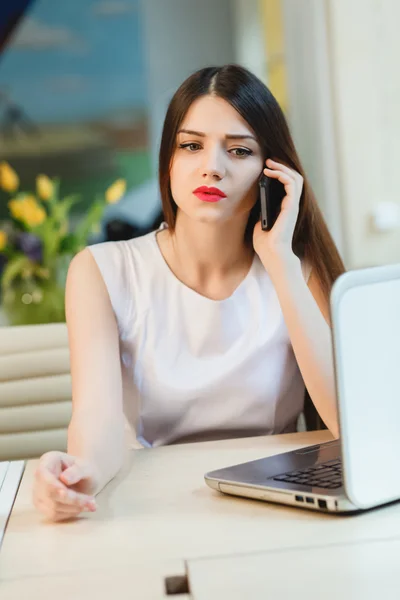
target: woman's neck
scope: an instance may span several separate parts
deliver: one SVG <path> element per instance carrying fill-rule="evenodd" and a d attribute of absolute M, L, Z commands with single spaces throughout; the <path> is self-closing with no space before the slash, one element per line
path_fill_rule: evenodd
<path fill-rule="evenodd" d="M 246 245 L 244 241 L 245 222 L 234 225 L 230 222 L 218 227 L 213 227 L 208 224 L 184 220 L 179 217 L 174 232 L 165 229 L 157 233 L 157 242 L 164 259 L 175 276 L 183 283 L 200 294 L 214 300 L 222 300 L 229 297 L 245 278 L 251 267 L 254 256 L 254 249 Z"/>
<path fill-rule="evenodd" d="M 171 245 L 177 258 L 184 269 L 193 274 L 197 274 L 199 279 L 221 277 L 248 268 L 253 258 L 254 250 L 245 243 L 245 232 L 247 220 L 247 215 L 232 219 L 224 224 L 206 223 L 192 220 L 178 210 L 175 229 L 170 235 Z"/>

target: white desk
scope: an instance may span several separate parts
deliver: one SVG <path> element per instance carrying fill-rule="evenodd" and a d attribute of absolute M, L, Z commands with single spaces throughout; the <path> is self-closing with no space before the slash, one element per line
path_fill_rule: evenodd
<path fill-rule="evenodd" d="M 314 547 L 302 547 L 290 550 L 240 554 L 218 558 L 194 559 L 189 561 L 187 571 L 193 600 L 212 600 L 227 599 L 231 600 L 256 599 L 335 600 L 376 600 L 380 598 L 387 600 L 398 600 L 400 596 L 400 584 L 398 576 L 400 555 L 400 539 L 392 540 L 361 542 Z"/>
<path fill-rule="evenodd" d="M 356 516 L 331 515 L 223 495 L 206 487 L 203 477 L 205 472 L 221 467 L 328 440 L 332 438 L 327 431 L 171 446 L 132 451 L 122 472 L 98 497 L 98 510 L 73 522 L 60 524 L 45 523 L 31 505 L 31 490 L 35 461 L 30 461 L 27 465 L 0 554 L 0 580 L 1 600 L 18 600 L 27 597 L 85 600 L 109 598 L 135 598 L 142 600 L 164 598 L 164 578 L 173 576 L 192 577 L 192 595 L 178 595 L 177 599 L 204 597 L 198 585 L 200 571 L 195 562 L 201 559 L 216 560 L 224 556 L 247 555 L 261 552 L 265 557 L 265 565 L 278 576 L 292 577 L 292 573 L 303 574 L 308 585 L 318 585 L 320 597 L 324 599 L 327 571 L 315 570 L 315 560 L 306 560 L 307 552 L 314 552 L 310 557 L 320 556 L 320 550 L 357 544 L 368 549 L 370 543 L 381 543 L 389 559 L 393 540 L 400 540 L 400 505 L 396 504 Z M 294 571 L 287 564 L 301 555 L 303 568 Z M 365 555 L 353 553 L 354 574 L 358 573 L 358 561 Z M 337 555 L 332 564 L 342 570 L 343 564 Z M 365 558 L 367 569 L 373 562 L 373 558 Z M 371 547 L 368 557 L 372 557 L 378 546 Z M 375 577 L 376 571 L 371 570 L 365 576 Z"/>

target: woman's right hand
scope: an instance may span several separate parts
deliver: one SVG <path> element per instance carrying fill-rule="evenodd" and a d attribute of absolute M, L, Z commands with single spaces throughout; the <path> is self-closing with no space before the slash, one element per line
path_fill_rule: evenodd
<path fill-rule="evenodd" d="M 95 467 L 88 462 L 68 454 L 57 451 L 50 451 L 41 457 L 35 473 L 33 489 L 33 502 L 36 508 L 50 520 L 55 522 L 70 519 L 78 516 L 81 512 L 86 511 L 92 512 L 96 510 L 96 503 L 93 495 L 97 487 L 98 479 Z"/>

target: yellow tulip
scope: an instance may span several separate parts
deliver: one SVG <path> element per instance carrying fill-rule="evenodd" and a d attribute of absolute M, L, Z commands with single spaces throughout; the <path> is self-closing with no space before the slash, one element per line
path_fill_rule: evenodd
<path fill-rule="evenodd" d="M 4 250 L 7 244 L 7 235 L 5 231 L 0 230 L 0 251 Z"/>
<path fill-rule="evenodd" d="M 27 195 L 20 199 L 11 200 L 8 204 L 11 213 L 13 217 L 23 222 L 30 227 L 34 227 L 41 224 L 46 218 L 46 212 L 42 206 L 40 206 L 33 195 Z"/>
<path fill-rule="evenodd" d="M 54 184 L 48 176 L 44 175 L 38 175 L 36 179 L 36 187 L 38 196 L 43 200 L 46 201 L 50 200 L 53 195 L 54 191 Z"/>
<path fill-rule="evenodd" d="M 16 219 L 20 220 L 22 215 L 22 204 L 20 200 L 13 199 L 15 200 L 11 200 L 8 204 L 8 207 L 12 216 Z"/>
<path fill-rule="evenodd" d="M 4 161 L 0 163 L 0 187 L 5 191 L 13 193 L 18 189 L 19 185 L 19 179 L 16 173 L 12 168 L 7 162 Z"/>
<path fill-rule="evenodd" d="M 105 197 L 108 204 L 113 204 L 117 203 L 126 192 L 126 181 L 123 179 L 118 179 L 106 190 Z"/>
<path fill-rule="evenodd" d="M 30 227 L 35 227 L 43 223 L 46 218 L 46 212 L 43 208 L 38 205 L 37 207 L 30 206 L 26 208 L 23 217 L 24 223 Z"/>
<path fill-rule="evenodd" d="M 21 199 L 23 206 L 37 207 L 39 205 L 36 198 L 33 194 L 24 194 L 22 198 Z"/>
<path fill-rule="evenodd" d="M 36 203 L 35 197 L 27 195 L 23 197 L 9 201 L 8 206 L 12 216 L 18 220 L 22 220 L 24 214 L 27 207 L 31 206 Z"/>

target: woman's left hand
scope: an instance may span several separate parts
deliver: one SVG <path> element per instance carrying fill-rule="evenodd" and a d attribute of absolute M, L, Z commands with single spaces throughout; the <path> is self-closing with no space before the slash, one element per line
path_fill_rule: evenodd
<path fill-rule="evenodd" d="M 299 204 L 303 186 L 303 177 L 297 172 L 281 163 L 268 159 L 266 162 L 267 168 L 264 169 L 264 174 L 269 177 L 279 180 L 284 186 L 287 195 L 282 200 L 280 213 L 275 223 L 270 231 L 263 231 L 261 225 L 261 221 L 258 221 L 254 228 L 253 237 L 253 242 L 254 248 L 266 268 L 274 262 L 282 262 L 294 257 L 292 247 L 293 235 L 299 212 Z"/>

